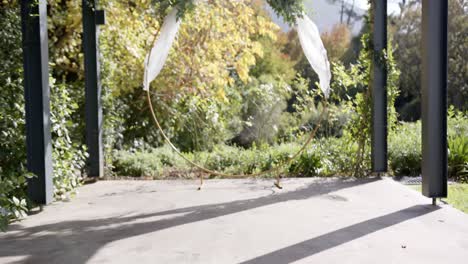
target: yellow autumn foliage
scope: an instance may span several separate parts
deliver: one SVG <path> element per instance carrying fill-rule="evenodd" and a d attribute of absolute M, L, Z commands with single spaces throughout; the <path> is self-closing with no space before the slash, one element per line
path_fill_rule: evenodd
<path fill-rule="evenodd" d="M 224 96 L 220 91 L 228 88 L 236 81 L 232 78 L 236 76 L 246 83 L 249 79 L 249 70 L 263 54 L 263 48 L 258 39 L 262 37 L 275 38 L 279 28 L 262 14 L 254 3 L 250 1 L 239 1 L 213 0 L 198 4 L 194 11 L 186 15 L 182 23 L 178 35 L 165 66 L 160 75 L 153 83 L 152 90 L 170 96 L 179 93 L 197 93 L 207 96 Z M 107 86 L 115 94 L 132 91 L 141 87 L 144 68 L 143 61 L 153 37 L 158 31 L 160 24 L 149 0 L 136 0 L 131 7 L 127 1 L 111 0 L 101 1 L 107 11 L 107 23 L 101 30 L 101 49 L 105 62 Z"/>

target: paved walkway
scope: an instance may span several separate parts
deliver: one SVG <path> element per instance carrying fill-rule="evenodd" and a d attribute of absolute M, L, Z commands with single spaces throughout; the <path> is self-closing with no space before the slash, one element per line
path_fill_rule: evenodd
<path fill-rule="evenodd" d="M 272 181 L 258 180 L 220 180 L 206 181 L 203 191 L 196 191 L 196 182 L 170 181 L 116 181 L 100 182 L 82 187 L 78 196 L 70 202 L 53 204 L 46 207 L 44 211 L 12 226 L 9 232 L 0 235 L 0 263 L 194 263 L 262 263 L 266 264 L 285 263 L 425 263 L 467 263 L 468 255 L 468 215 L 446 205 L 435 207 L 429 205 L 432 200 L 422 197 L 419 193 L 389 179 L 377 180 L 316 179 L 284 179 L 284 190 L 278 190 L 272 187 Z"/>

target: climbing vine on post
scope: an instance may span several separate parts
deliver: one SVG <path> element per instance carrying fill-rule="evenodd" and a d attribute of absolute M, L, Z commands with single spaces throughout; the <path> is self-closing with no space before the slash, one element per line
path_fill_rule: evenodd
<path fill-rule="evenodd" d="M 391 38 L 389 41 L 387 51 L 380 54 L 374 54 L 374 50 L 372 40 L 372 30 L 370 30 L 361 36 L 361 41 L 362 47 L 357 62 L 348 68 L 339 63 L 335 63 L 333 69 L 335 91 L 344 90 L 346 94 L 352 94 L 354 90 L 357 93 L 345 102 L 347 108 L 353 114 L 351 119 L 346 128 L 344 136 L 348 138 L 348 145 L 356 154 L 352 159 L 353 173 L 355 177 L 367 176 L 370 172 L 370 163 L 371 159 L 370 152 L 372 116 L 372 110 L 371 69 L 373 57 L 378 55 L 380 63 L 386 63 L 387 71 L 387 107 L 388 133 L 394 133 L 397 120 L 397 113 L 394 106 L 396 98 L 399 93 L 398 86 L 398 82 L 400 74 L 393 56 L 393 50 Z M 370 8 L 366 17 L 366 28 L 372 29 L 372 5 L 369 0 Z"/>

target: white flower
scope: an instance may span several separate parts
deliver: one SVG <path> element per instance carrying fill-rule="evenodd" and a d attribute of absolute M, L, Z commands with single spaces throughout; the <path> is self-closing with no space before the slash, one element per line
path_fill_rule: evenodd
<path fill-rule="evenodd" d="M 211 119 L 212 123 L 217 123 L 219 118 L 219 114 L 218 113 L 214 113 Z"/>

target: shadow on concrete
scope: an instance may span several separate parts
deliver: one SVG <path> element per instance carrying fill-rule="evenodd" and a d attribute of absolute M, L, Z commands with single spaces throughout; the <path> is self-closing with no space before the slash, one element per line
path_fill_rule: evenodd
<path fill-rule="evenodd" d="M 326 234 L 298 243 L 258 257 L 241 263 L 244 264 L 261 264 L 284 263 L 289 263 L 300 260 L 313 255 L 359 238 L 383 229 L 400 223 L 429 213 L 439 209 L 439 207 L 428 205 L 417 205 L 385 215 L 355 224 Z"/>
<path fill-rule="evenodd" d="M 224 203 L 196 206 L 138 215 L 89 220 L 69 221 L 25 228 L 18 224 L 12 225 L 9 233 L 1 236 L 0 243 L 0 257 L 26 257 L 21 263 L 86 263 L 99 249 L 112 242 L 165 229 L 249 210 L 273 204 L 295 200 L 302 200 L 317 196 L 324 195 L 339 190 L 376 181 L 377 179 L 355 180 L 339 179 L 335 181 L 318 181 L 298 190 L 255 198 Z M 417 206 L 384 216 L 383 216 L 330 233 L 259 257 L 245 263 L 277 263 L 281 259 L 280 263 L 285 263 L 303 258 L 384 228 L 427 213 L 434 211 L 433 207 Z M 182 215 L 160 220 L 134 223 L 135 221 L 157 216 L 171 215 L 173 214 L 182 214 Z"/>

